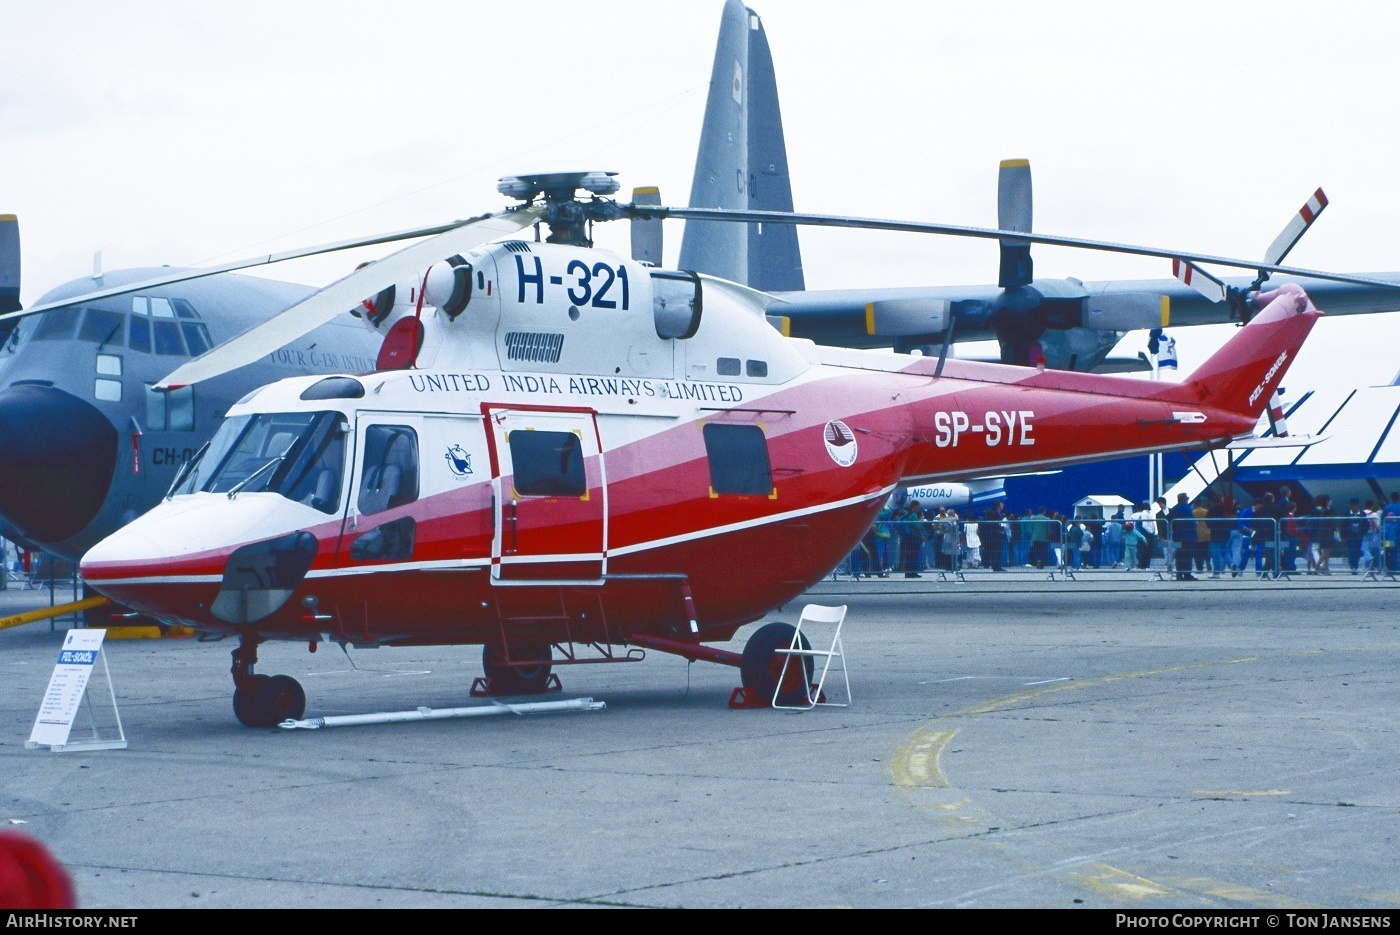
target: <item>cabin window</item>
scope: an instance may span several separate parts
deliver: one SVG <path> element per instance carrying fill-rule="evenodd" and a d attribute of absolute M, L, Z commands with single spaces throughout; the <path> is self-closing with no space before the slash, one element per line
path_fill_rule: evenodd
<path fill-rule="evenodd" d="M 172 431 L 190 431 L 195 430 L 194 388 L 193 386 L 170 390 L 165 393 L 167 404 L 167 428 Z"/>
<path fill-rule="evenodd" d="M 412 557 L 416 530 L 415 520 L 410 516 L 405 516 L 357 536 L 351 544 L 351 558 L 360 561 L 378 561 L 405 560 Z"/>
<path fill-rule="evenodd" d="M 513 487 L 515 494 L 526 496 L 582 497 L 587 494 L 587 488 L 581 439 L 576 433 L 568 432 L 522 430 L 510 431 L 508 438 L 512 468 L 514 474 Z"/>
<path fill-rule="evenodd" d="M 713 494 L 770 495 L 773 491 L 771 465 L 765 436 L 761 427 L 754 425 L 735 425 L 708 423 L 702 429 L 707 454 L 710 476 L 710 487 Z"/>
<path fill-rule="evenodd" d="M 738 376 L 741 372 L 741 363 L 739 358 L 721 357 L 716 360 L 716 374 L 722 376 Z"/>
<path fill-rule="evenodd" d="M 146 386 L 146 429 L 154 431 L 192 431 L 195 427 L 194 387 L 190 386 L 166 391 L 158 391 L 151 385 Z"/>
<path fill-rule="evenodd" d="M 753 378 L 766 378 L 768 374 L 768 366 L 766 361 L 750 359 L 746 361 L 746 376 Z"/>
<path fill-rule="evenodd" d="M 365 449 L 358 505 L 361 514 L 372 514 L 413 502 L 418 498 L 418 442 L 416 433 L 411 427 L 390 425 L 372 425 L 366 429 L 364 439 Z"/>

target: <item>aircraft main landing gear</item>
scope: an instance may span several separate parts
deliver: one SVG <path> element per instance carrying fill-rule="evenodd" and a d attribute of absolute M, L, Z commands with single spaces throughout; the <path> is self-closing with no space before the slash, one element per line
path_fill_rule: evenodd
<path fill-rule="evenodd" d="M 236 717 L 245 726 L 259 728 L 271 728 L 288 719 L 300 719 L 304 713 L 306 700 L 304 690 L 296 680 L 286 675 L 271 676 L 253 673 L 257 658 L 257 647 L 263 640 L 246 636 L 241 638 L 239 646 L 231 652 L 233 660 L 231 671 L 235 685 L 233 708 Z"/>
<path fill-rule="evenodd" d="M 791 625 L 777 622 L 767 624 L 757 630 L 745 644 L 740 665 L 741 681 L 746 695 L 766 706 L 772 702 L 781 675 L 783 679 L 782 689 L 777 696 L 778 705 L 790 705 L 805 704 L 813 670 L 813 660 L 809 655 L 792 658 L 783 677 L 783 669 L 787 656 L 776 651 L 791 647 L 795 628 Z M 797 645 L 803 650 L 811 648 L 804 634 Z"/>
<path fill-rule="evenodd" d="M 552 651 L 550 644 L 523 643 L 512 646 L 508 656 L 505 648 L 487 643 L 483 647 L 483 667 L 486 677 L 482 694 L 493 695 L 522 695 L 543 693 L 558 685 L 557 677 L 551 685 Z"/>

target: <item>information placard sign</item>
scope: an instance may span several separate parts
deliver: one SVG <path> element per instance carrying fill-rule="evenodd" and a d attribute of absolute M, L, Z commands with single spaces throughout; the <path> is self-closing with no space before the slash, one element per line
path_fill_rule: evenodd
<path fill-rule="evenodd" d="M 99 656 L 106 633 L 106 629 L 73 629 L 68 631 L 31 733 L 29 744 L 60 747 L 67 743 L 74 719 L 82 703 L 95 664 Z"/>

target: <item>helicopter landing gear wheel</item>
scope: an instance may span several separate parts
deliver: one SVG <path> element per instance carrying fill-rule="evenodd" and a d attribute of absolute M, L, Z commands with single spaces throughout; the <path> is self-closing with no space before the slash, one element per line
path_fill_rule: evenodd
<path fill-rule="evenodd" d="M 489 644 L 483 645 L 483 667 L 492 695 L 516 695 L 537 694 L 547 691 L 551 668 L 552 649 L 548 644 L 529 644 L 521 643 L 514 647 L 510 655 L 516 663 L 530 661 L 531 665 L 509 665 L 506 661 L 506 653 L 503 648 Z"/>
<path fill-rule="evenodd" d="M 235 689 L 233 700 L 234 714 L 244 726 L 256 728 L 272 728 L 289 719 L 300 719 L 305 712 L 306 699 L 304 689 L 294 678 L 284 675 L 269 676 L 259 674 Z"/>
<path fill-rule="evenodd" d="M 236 718 L 245 726 L 254 727 L 258 726 L 255 701 L 259 692 L 260 684 L 268 680 L 270 676 L 262 675 L 253 675 L 242 685 L 236 685 L 233 697 L 233 708 Z"/>
<path fill-rule="evenodd" d="M 770 703 L 773 699 L 784 664 L 790 658 L 777 650 L 791 647 L 795 627 L 784 623 L 771 623 L 763 626 L 750 637 L 744 647 L 740 669 L 742 685 L 751 697 Z M 813 671 L 813 661 L 811 656 L 794 657 L 788 664 L 781 691 L 776 694 L 779 705 L 795 705 L 806 704 Z M 811 649 L 804 635 L 797 646 L 802 649 Z"/>
<path fill-rule="evenodd" d="M 240 641 L 239 647 L 232 652 L 233 664 L 231 669 L 235 685 L 233 708 L 236 718 L 245 726 L 257 728 L 271 728 L 288 719 L 300 719 L 305 711 L 305 691 L 296 680 L 286 675 L 268 676 L 252 672 L 257 660 L 257 647 L 262 641 L 255 637 L 244 636 Z"/>

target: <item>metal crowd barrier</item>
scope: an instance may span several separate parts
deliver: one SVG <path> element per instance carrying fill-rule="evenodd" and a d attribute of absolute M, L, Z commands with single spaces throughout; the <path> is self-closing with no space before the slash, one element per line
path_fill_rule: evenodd
<path fill-rule="evenodd" d="M 1400 516 L 1365 525 L 1360 535 L 1347 515 L 1327 517 L 1229 517 L 1131 521 L 1141 540 L 1128 531 L 1127 522 L 1039 517 L 1000 520 L 974 519 L 877 520 L 856 549 L 830 574 L 832 578 L 936 577 L 945 580 L 965 580 L 968 572 L 999 572 L 1073 581 L 1079 572 L 1142 572 L 1151 580 L 1177 577 L 1287 579 L 1307 575 L 1354 575 L 1375 581 L 1400 581 Z"/>

